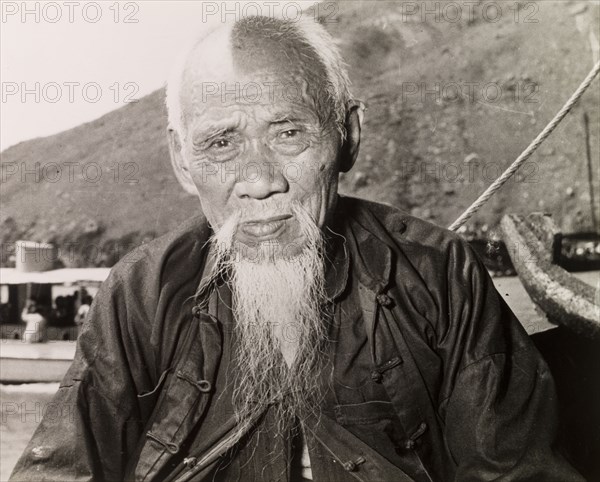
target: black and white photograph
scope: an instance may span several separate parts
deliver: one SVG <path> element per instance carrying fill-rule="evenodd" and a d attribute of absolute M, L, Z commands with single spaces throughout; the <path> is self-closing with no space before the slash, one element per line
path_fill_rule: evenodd
<path fill-rule="evenodd" d="M 600 0 L 313 0 L 307 1 L 95 0 L 0 0 L 0 481 L 126 482 L 600 482 Z"/>

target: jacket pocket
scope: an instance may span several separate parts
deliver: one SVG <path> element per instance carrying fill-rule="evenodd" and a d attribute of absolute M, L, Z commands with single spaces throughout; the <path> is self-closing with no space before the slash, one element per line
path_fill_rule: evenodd
<path fill-rule="evenodd" d="M 338 405 L 334 406 L 335 417 L 338 423 L 342 425 L 357 425 L 375 423 L 384 420 L 393 420 L 396 416 L 392 403 L 387 401 L 370 401 L 362 403 Z"/>
<path fill-rule="evenodd" d="M 412 476 L 421 468 L 414 453 L 408 453 L 404 447 L 404 442 L 407 438 L 396 414 L 392 403 L 388 401 L 370 401 L 356 404 L 338 405 L 334 407 L 337 422 L 356 437 L 365 443 L 397 467 L 401 468 Z"/>

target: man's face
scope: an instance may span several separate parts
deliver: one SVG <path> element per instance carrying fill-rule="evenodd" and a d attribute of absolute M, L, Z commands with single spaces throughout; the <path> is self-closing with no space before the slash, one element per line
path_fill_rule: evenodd
<path fill-rule="evenodd" d="M 182 152 L 185 164 L 198 191 L 204 213 L 216 231 L 232 216 L 241 216 L 234 239 L 249 248 L 264 242 L 276 243 L 283 254 L 294 256 L 303 249 L 304 239 L 298 222 L 290 208 L 293 203 L 299 203 L 307 210 L 319 227 L 323 227 L 329 220 L 337 195 L 338 164 L 340 137 L 334 125 L 326 121 L 319 83 L 324 75 L 310 65 L 296 49 L 284 55 L 266 48 L 250 49 L 222 69 L 214 79 L 207 79 L 200 65 L 195 68 L 193 58 L 189 61 L 182 87 L 182 106 L 185 121 L 186 135 L 182 142 Z M 204 79 L 198 82 L 196 74 Z"/>

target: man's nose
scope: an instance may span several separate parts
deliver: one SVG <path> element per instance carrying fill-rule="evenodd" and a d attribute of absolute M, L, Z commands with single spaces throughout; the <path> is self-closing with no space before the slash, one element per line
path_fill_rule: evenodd
<path fill-rule="evenodd" d="M 289 184 L 284 174 L 284 169 L 280 162 L 271 159 L 263 151 L 263 155 L 253 156 L 242 165 L 240 169 L 238 180 L 235 187 L 235 192 L 238 197 L 242 198 L 265 199 L 277 193 L 286 193 L 289 189 Z"/>

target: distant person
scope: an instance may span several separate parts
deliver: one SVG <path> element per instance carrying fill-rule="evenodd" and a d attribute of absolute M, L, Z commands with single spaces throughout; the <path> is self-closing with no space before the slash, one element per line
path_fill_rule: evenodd
<path fill-rule="evenodd" d="M 57 296 L 54 303 L 55 306 L 51 313 L 50 322 L 51 326 L 61 327 L 65 326 L 69 324 L 68 319 L 68 314 L 66 304 L 66 300 L 65 296 Z"/>
<path fill-rule="evenodd" d="M 82 303 L 82 299 L 79 289 L 72 294 L 73 300 L 73 305 L 74 313 L 76 314 L 78 310 Z"/>
<path fill-rule="evenodd" d="M 82 301 L 75 318 L 75 323 L 78 325 L 82 325 L 86 318 L 90 308 L 92 301 L 92 297 L 88 295 L 84 296 L 86 297 L 82 297 Z"/>
<path fill-rule="evenodd" d="M 43 313 L 42 309 L 34 299 L 28 299 L 22 313 L 22 319 L 26 324 L 25 330 L 23 336 L 23 340 L 30 343 L 38 343 L 47 341 L 47 320 Z"/>
<path fill-rule="evenodd" d="M 77 299 L 77 293 L 71 295 L 67 295 L 65 298 L 65 326 L 73 325 L 74 324 L 77 311 L 76 305 Z"/>

